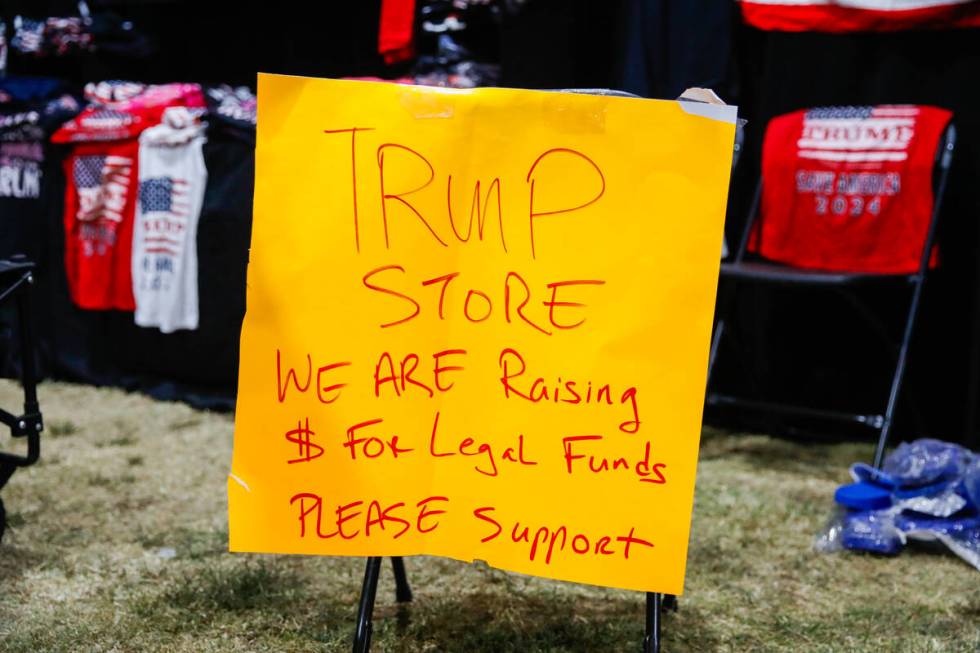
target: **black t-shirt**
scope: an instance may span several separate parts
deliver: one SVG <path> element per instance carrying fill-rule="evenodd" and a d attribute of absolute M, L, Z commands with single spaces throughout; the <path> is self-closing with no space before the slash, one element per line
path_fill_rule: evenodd
<path fill-rule="evenodd" d="M 81 106 L 74 96 L 67 94 L 60 82 L 41 78 L 10 78 L 0 80 L 0 258 L 22 252 L 37 261 L 43 237 L 42 233 L 45 159 L 48 149 L 47 138 L 59 125 L 79 112 Z"/>
<path fill-rule="evenodd" d="M 204 91 L 208 108 L 209 133 L 230 136 L 254 145 L 255 141 L 256 117 L 256 98 L 247 87 L 241 87 L 233 88 L 227 85 L 207 87 Z"/>

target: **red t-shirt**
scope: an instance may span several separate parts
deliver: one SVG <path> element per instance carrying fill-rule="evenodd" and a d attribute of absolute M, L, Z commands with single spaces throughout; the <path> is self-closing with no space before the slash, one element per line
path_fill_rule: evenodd
<path fill-rule="evenodd" d="M 767 258 L 801 268 L 886 274 L 908 274 L 918 270 L 933 207 L 932 175 L 938 141 L 952 114 L 936 107 L 896 105 L 890 106 L 838 108 L 802 110 L 774 118 L 768 126 L 763 147 L 763 190 L 761 213 L 749 249 Z"/>
<path fill-rule="evenodd" d="M 138 186 L 138 140 L 77 144 L 64 163 L 67 183 L 64 214 L 66 241 L 65 263 L 70 293 L 75 304 L 82 308 L 97 310 L 104 309 L 135 310 L 131 271 L 132 232 Z"/>
<path fill-rule="evenodd" d="M 407 60 L 414 56 L 414 42 L 413 31 L 415 19 L 415 0 L 382 0 L 381 7 L 378 44 L 378 51 L 384 58 L 386 63 L 392 64 Z"/>

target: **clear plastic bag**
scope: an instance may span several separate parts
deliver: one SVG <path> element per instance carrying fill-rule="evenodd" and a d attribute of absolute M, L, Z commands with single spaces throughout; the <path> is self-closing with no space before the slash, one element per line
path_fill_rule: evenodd
<path fill-rule="evenodd" d="M 882 470 L 899 484 L 920 486 L 945 480 L 961 477 L 972 456 L 969 450 L 958 445 L 933 439 L 921 439 L 908 443 L 902 443 L 885 459 Z"/>
<path fill-rule="evenodd" d="M 964 472 L 963 484 L 964 486 L 964 492 L 971 502 L 974 508 L 980 511 L 980 456 L 975 456 Z"/>
<path fill-rule="evenodd" d="M 895 507 L 884 510 L 870 511 L 849 511 L 841 509 L 835 514 L 815 540 L 814 547 L 818 552 L 831 552 L 845 549 L 862 551 L 884 555 L 896 555 L 903 549 L 906 543 L 905 534 L 895 526 L 895 518 L 899 511 Z"/>
<path fill-rule="evenodd" d="M 901 444 L 886 460 L 881 472 L 862 464 L 853 465 L 850 472 L 856 483 L 839 489 L 836 497 L 850 508 L 838 504 L 834 514 L 814 540 L 814 549 L 820 552 L 832 552 L 847 549 L 890 555 L 898 554 L 909 541 L 938 541 L 980 571 L 980 457 L 959 445 L 928 439 Z M 875 494 L 889 493 L 892 504 L 888 508 L 846 500 L 865 496 L 859 493 L 842 491 L 871 487 Z"/>

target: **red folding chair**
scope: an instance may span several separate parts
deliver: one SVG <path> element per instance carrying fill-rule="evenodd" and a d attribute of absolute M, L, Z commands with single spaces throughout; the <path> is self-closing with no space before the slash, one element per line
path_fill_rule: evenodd
<path fill-rule="evenodd" d="M 710 350 L 707 406 L 725 406 L 863 425 L 878 432 L 875 467 L 882 462 L 905 372 L 907 357 L 926 273 L 939 262 L 934 247 L 936 226 L 955 143 L 955 131 L 949 111 L 927 106 L 894 105 L 803 110 L 774 118 L 768 125 L 763 148 L 762 173 L 735 257 L 721 266 L 722 295 Z M 712 392 L 712 378 L 726 326 L 740 284 L 763 284 L 844 290 L 862 318 L 876 319 L 851 290 L 860 285 L 889 282 L 908 284 L 911 289 L 901 341 L 897 345 L 891 384 L 882 412 L 861 414 L 738 397 Z"/>

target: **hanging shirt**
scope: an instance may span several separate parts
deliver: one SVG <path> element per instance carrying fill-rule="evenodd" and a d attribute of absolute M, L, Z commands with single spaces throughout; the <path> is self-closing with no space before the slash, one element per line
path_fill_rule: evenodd
<path fill-rule="evenodd" d="M 181 329 L 197 329 L 199 321 L 197 255 L 197 230 L 207 178 L 202 149 L 205 139 L 204 126 L 185 108 L 177 107 L 166 110 L 161 124 L 144 131 L 140 137 L 139 160 L 139 192 L 131 261 L 133 290 L 136 302 L 135 324 L 146 327 L 157 327 L 165 334 Z"/>
<path fill-rule="evenodd" d="M 90 20 L 80 17 L 49 17 L 43 20 L 32 20 L 17 16 L 14 21 L 11 46 L 20 53 L 38 56 L 61 56 L 83 52 L 91 52 L 94 48 L 93 37 Z"/>
<path fill-rule="evenodd" d="M 932 173 L 939 139 L 952 114 L 946 110 L 925 106 L 896 105 L 869 107 L 853 107 L 805 110 L 779 116 L 769 122 L 763 146 L 763 191 L 761 213 L 750 249 L 769 259 L 804 268 L 886 274 L 907 274 L 918 270 L 933 209 Z"/>
<path fill-rule="evenodd" d="M 96 310 L 108 309 L 135 310 L 132 288 L 131 267 L 132 235 L 138 176 L 138 140 L 77 144 L 65 161 L 66 190 L 64 219 L 66 241 L 65 264 L 70 294 L 75 304 L 82 308 Z"/>
<path fill-rule="evenodd" d="M 254 145 L 255 141 L 257 101 L 255 95 L 246 87 L 233 88 L 227 85 L 208 87 L 205 94 L 208 110 L 210 134 L 215 135 L 230 136 Z"/>
<path fill-rule="evenodd" d="M 0 102 L 0 142 L 44 142 L 47 136 L 63 122 L 77 115 L 81 108 L 76 99 L 67 94 L 49 100 L 30 102 Z"/>
<path fill-rule="evenodd" d="M 76 115 L 81 107 L 72 95 L 63 94 L 60 84 L 31 78 L 0 78 L 0 259 L 19 253 L 27 255 L 33 260 L 40 261 L 46 232 L 45 210 L 46 206 L 46 141 L 49 134 L 62 122 Z"/>
<path fill-rule="evenodd" d="M 390 65 L 411 59 L 415 54 L 413 32 L 415 20 L 415 0 L 382 0 L 381 7 L 378 43 L 378 53 L 383 56 L 386 63 Z"/>
<path fill-rule="evenodd" d="M 968 28 L 980 26 L 980 3 L 976 0 L 740 0 L 745 23 L 760 29 L 791 32 L 812 31 L 837 33 L 871 31 L 894 31 L 916 29 Z"/>
<path fill-rule="evenodd" d="M 203 112 L 205 102 L 201 88 L 198 84 L 180 83 L 146 86 L 130 82 L 103 82 L 86 86 L 85 93 L 90 103 L 78 116 L 64 124 L 52 137 L 53 142 L 64 143 L 118 140 L 138 137 L 143 130 L 160 123 L 164 111 L 170 107 L 181 106 L 199 109 Z"/>
<path fill-rule="evenodd" d="M 113 81 L 86 85 L 85 94 L 90 103 L 78 116 L 62 125 L 51 137 L 52 142 L 76 144 L 65 165 L 67 182 L 65 210 L 66 251 L 65 264 L 72 298 L 80 308 L 134 310 L 132 270 L 132 237 L 137 197 L 139 134 L 160 122 L 165 111 L 172 107 L 190 107 L 203 112 L 204 100 L 200 85 L 179 83 L 147 86 L 138 83 Z"/>
<path fill-rule="evenodd" d="M 70 94 L 48 100 L 36 101 L 0 101 L 0 198 L 39 199 L 41 192 L 41 180 L 44 157 L 44 143 L 53 126 L 76 115 L 81 108 Z M 8 216 L 10 220 L 18 218 L 17 213 Z M 1 234 L 4 227 L 0 226 Z"/>

